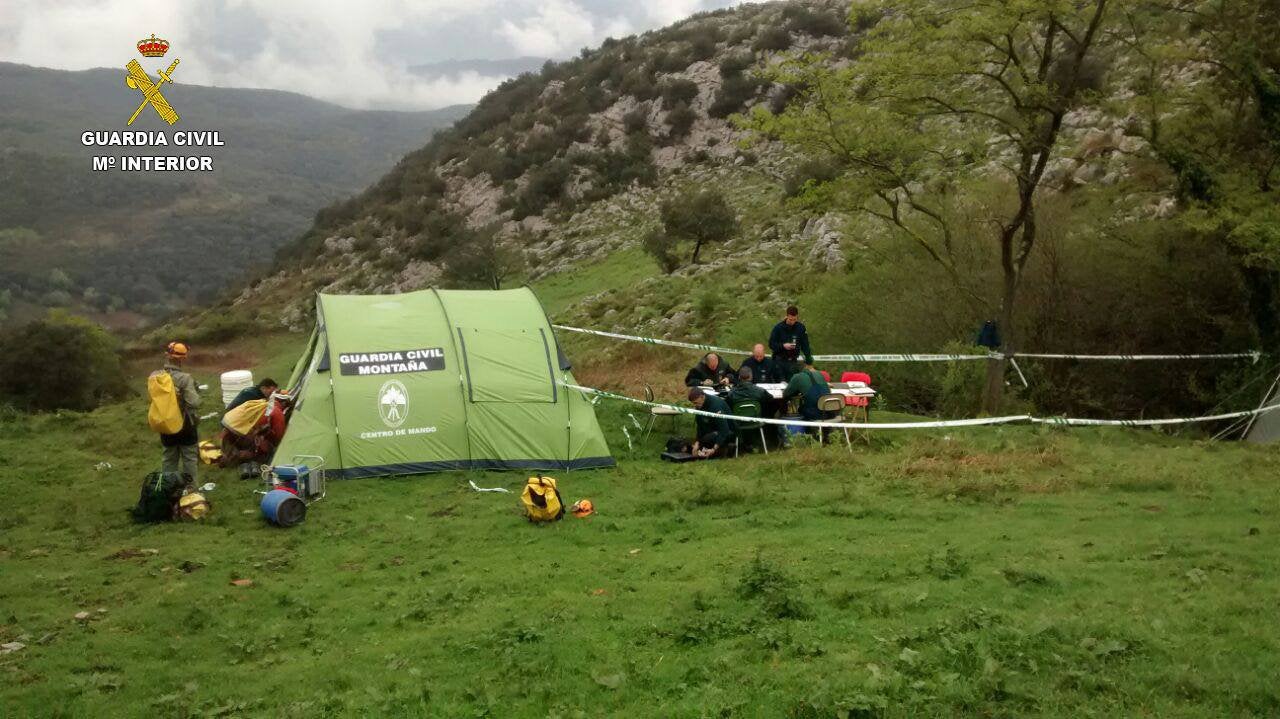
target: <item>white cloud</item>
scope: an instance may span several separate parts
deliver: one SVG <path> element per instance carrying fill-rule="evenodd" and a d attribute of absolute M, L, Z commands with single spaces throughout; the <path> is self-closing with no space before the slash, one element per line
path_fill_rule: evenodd
<path fill-rule="evenodd" d="M 626 35 L 631 33 L 630 26 L 624 18 L 617 18 L 598 25 L 589 12 L 571 0 L 547 0 L 538 6 L 534 15 L 517 22 L 504 19 L 498 32 L 509 41 L 519 54 L 552 57 L 562 57 L 573 54 L 578 50 L 611 35 Z"/>
<path fill-rule="evenodd" d="M 671 22 L 707 6 L 722 6 L 734 0 L 656 0 L 642 4 L 617 3 L 612 0 L 383 0 L 360 3 L 339 0 L 58 0 L 24 3 L 0 0 L 0 60 L 57 68 L 121 67 L 137 55 L 133 44 L 154 32 L 173 43 L 168 59 L 182 58 L 174 79 L 182 83 L 291 90 L 348 106 L 422 109 L 475 101 L 506 78 L 472 72 L 432 78 L 406 72 L 407 65 L 432 59 L 430 46 L 386 46 L 381 38 L 408 29 L 463 28 L 476 36 L 462 47 L 474 48 L 475 57 L 499 58 L 522 54 L 563 59 L 610 36 L 618 37 Z"/>
<path fill-rule="evenodd" d="M 664 26 L 685 18 L 696 12 L 714 7 L 723 6 L 730 3 L 707 2 L 703 0 L 649 0 L 642 4 L 647 16 L 654 26 Z"/>

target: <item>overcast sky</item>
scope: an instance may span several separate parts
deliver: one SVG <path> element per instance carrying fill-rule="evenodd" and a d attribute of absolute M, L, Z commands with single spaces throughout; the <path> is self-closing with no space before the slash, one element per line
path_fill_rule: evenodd
<path fill-rule="evenodd" d="M 610 36 L 619 37 L 667 25 L 698 11 L 738 4 L 735 0 L 397 0 L 362 2 L 341 0 L 0 0 L 0 60 L 61 69 L 121 67 L 136 57 L 151 71 L 175 58 L 182 59 L 174 80 L 196 84 L 290 90 L 356 108 L 427 109 L 475 101 L 504 78 L 471 72 L 425 78 L 404 72 L 407 66 L 448 60 L 493 59 L 533 56 L 563 59 Z M 164 62 L 142 59 L 136 49 L 137 41 L 154 33 L 172 43 Z"/>

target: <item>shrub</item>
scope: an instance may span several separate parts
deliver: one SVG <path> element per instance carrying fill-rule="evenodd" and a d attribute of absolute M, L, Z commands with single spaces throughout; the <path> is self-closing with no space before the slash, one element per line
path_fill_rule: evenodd
<path fill-rule="evenodd" d="M 661 95 L 665 105 L 672 106 L 681 103 L 688 103 L 698 96 L 699 88 L 696 82 L 684 79 L 666 80 L 661 87 Z"/>
<path fill-rule="evenodd" d="M 785 28 L 777 26 L 770 26 L 761 29 L 752 45 L 752 49 L 758 52 L 763 51 L 785 51 L 791 46 L 792 40 L 790 34 Z"/>
<path fill-rule="evenodd" d="M 619 88 L 620 93 L 630 95 L 641 101 L 649 100 L 658 96 L 659 90 L 653 76 L 653 70 L 647 66 L 642 64 L 637 66 L 624 76 Z"/>
<path fill-rule="evenodd" d="M 445 274 L 451 281 L 463 286 L 476 286 L 494 290 L 501 289 L 502 283 L 511 276 L 520 272 L 524 266 L 524 257 L 518 248 L 498 240 L 494 226 L 477 232 L 471 232 L 469 240 L 454 245 L 445 256 Z"/>
<path fill-rule="evenodd" d="M 646 185 L 652 184 L 656 177 L 656 170 L 653 165 L 643 143 L 636 143 L 633 148 L 635 153 L 611 151 L 593 154 L 589 160 L 589 164 L 595 174 L 593 188 L 582 197 L 586 201 L 595 201 L 612 195 L 616 191 L 626 187 L 635 182 Z M 635 137 L 648 138 L 644 134 Z"/>
<path fill-rule="evenodd" d="M 740 51 L 726 56 L 721 62 L 719 66 L 720 74 L 722 78 L 727 78 L 740 75 L 748 68 L 754 64 L 754 57 L 750 52 Z"/>
<path fill-rule="evenodd" d="M 795 197 L 802 193 L 809 182 L 820 184 L 833 180 L 840 174 L 840 164 L 833 158 L 811 158 L 803 161 L 784 181 L 784 191 L 788 197 Z"/>
<path fill-rule="evenodd" d="M 461 216 L 447 211 L 437 209 L 424 213 L 422 219 L 422 230 L 409 249 L 410 256 L 427 261 L 436 261 L 454 244 L 470 240 L 470 232 Z"/>
<path fill-rule="evenodd" d="M 565 183 L 572 174 L 572 165 L 565 159 L 555 159 L 543 165 L 531 173 L 528 184 L 516 199 L 513 211 L 513 219 L 520 220 L 527 216 L 540 214 L 547 205 L 562 196 Z"/>
<path fill-rule="evenodd" d="M 677 104 L 666 116 L 666 121 L 670 129 L 670 136 L 677 139 L 686 136 L 691 128 L 697 117 L 697 113 L 684 104 Z"/>
<path fill-rule="evenodd" d="M 690 56 L 693 61 L 697 61 L 706 60 L 714 56 L 716 51 L 716 39 L 706 34 L 697 34 L 690 42 Z"/>
<path fill-rule="evenodd" d="M 25 411 L 45 411 L 62 409 L 91 410 L 107 400 L 123 396 L 128 390 L 115 339 L 96 324 L 63 312 L 52 311 L 44 318 L 7 331 L 0 340 L 0 346 L 7 348 L 0 355 L 0 400 Z"/>
<path fill-rule="evenodd" d="M 654 68 L 661 72 L 680 72 L 684 70 L 694 61 L 692 52 L 688 45 L 682 44 L 657 53 L 654 57 Z"/>
<path fill-rule="evenodd" d="M 644 161 L 649 163 L 653 144 L 648 134 L 641 132 L 628 134 L 626 145 L 626 154 L 631 158 Z"/>
<path fill-rule="evenodd" d="M 745 23 L 738 26 L 728 35 L 727 42 L 729 46 L 734 46 L 744 44 L 754 36 L 755 28 L 749 23 Z"/>
<path fill-rule="evenodd" d="M 679 268 L 679 261 L 675 252 L 677 242 L 661 229 L 655 229 L 645 235 L 643 239 L 643 248 L 655 259 L 662 270 L 668 274 Z"/>
<path fill-rule="evenodd" d="M 624 131 L 629 134 L 643 132 L 647 130 L 647 120 L 649 112 L 649 107 L 647 103 L 640 103 L 636 108 L 624 115 L 623 120 Z"/>
<path fill-rule="evenodd" d="M 757 92 L 760 84 L 758 80 L 743 75 L 739 75 L 725 79 L 708 110 L 708 114 L 714 117 L 721 118 L 727 117 L 741 109 L 744 103 L 751 99 Z"/>
<path fill-rule="evenodd" d="M 817 10 L 801 5 L 790 5 L 783 10 L 783 17 L 788 21 L 786 26 L 789 31 L 806 34 L 814 37 L 831 36 L 840 36 L 846 33 L 848 29 L 844 21 L 835 13 Z"/>

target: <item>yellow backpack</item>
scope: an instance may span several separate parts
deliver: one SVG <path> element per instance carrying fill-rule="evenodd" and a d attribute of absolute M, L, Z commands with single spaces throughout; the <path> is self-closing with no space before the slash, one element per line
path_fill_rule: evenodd
<path fill-rule="evenodd" d="M 521 496 L 521 501 L 527 519 L 532 522 L 543 522 L 559 520 L 565 512 L 565 508 L 558 492 L 556 480 L 550 477 L 538 476 L 529 478 Z"/>
<path fill-rule="evenodd" d="M 176 434 L 182 430 L 184 421 L 179 405 L 177 391 L 170 373 L 164 370 L 159 370 L 151 374 L 148 378 L 147 386 L 150 399 L 150 405 L 148 413 L 148 424 L 154 432 L 165 435 Z"/>
<path fill-rule="evenodd" d="M 268 400 L 248 400 L 225 414 L 222 421 L 223 427 L 241 437 L 251 434 L 268 408 Z"/>

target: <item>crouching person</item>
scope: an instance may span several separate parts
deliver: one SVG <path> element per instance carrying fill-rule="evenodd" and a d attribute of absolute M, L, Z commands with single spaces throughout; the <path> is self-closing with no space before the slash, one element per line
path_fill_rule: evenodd
<path fill-rule="evenodd" d="M 225 414 L 222 423 L 224 428 L 221 434 L 222 448 L 220 466 L 227 467 L 241 465 L 243 479 L 256 474 L 256 465 L 271 462 L 275 448 L 282 438 L 286 427 L 284 400 L 273 395 L 270 399 L 252 399 L 242 403 Z M 246 468 L 247 463 L 255 466 Z"/>
<path fill-rule="evenodd" d="M 699 458 L 706 459 L 725 456 L 734 437 L 734 431 L 731 422 L 727 417 L 730 413 L 729 407 L 725 401 L 717 396 L 709 394 L 696 386 L 689 390 L 688 398 L 696 409 L 724 416 L 715 416 L 695 415 L 696 437 L 692 447 L 692 453 Z"/>

